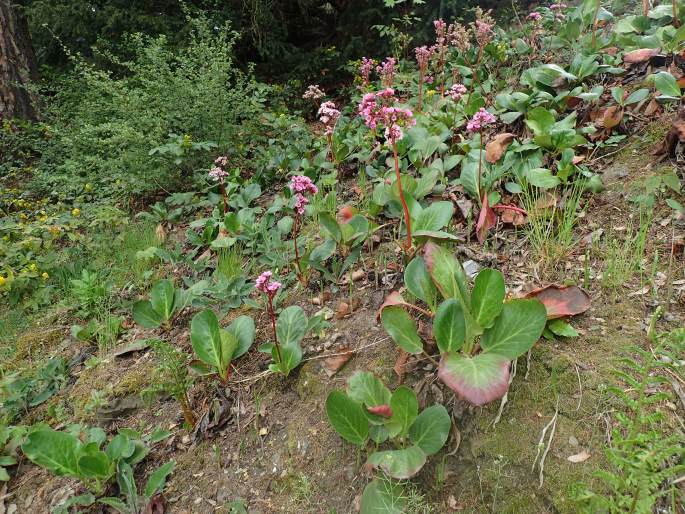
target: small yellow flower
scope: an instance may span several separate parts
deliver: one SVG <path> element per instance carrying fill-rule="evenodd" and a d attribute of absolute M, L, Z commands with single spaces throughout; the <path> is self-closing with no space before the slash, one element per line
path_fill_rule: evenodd
<path fill-rule="evenodd" d="M 41 275 L 41 276 L 43 280 L 47 280 L 49 278 L 49 274 L 47 272 L 43 272 Z"/>
<path fill-rule="evenodd" d="M 73 208 L 71 212 L 72 216 L 76 217 L 80 216 L 81 212 L 79 208 Z"/>
<path fill-rule="evenodd" d="M 55 236 L 59 235 L 60 231 L 60 228 L 57 226 L 50 226 L 48 229 L 50 233 L 54 236 Z"/>
<path fill-rule="evenodd" d="M 5 285 L 7 281 L 5 277 L 1 275 L 0 276 L 0 287 L 1 287 Z"/>
<path fill-rule="evenodd" d="M 47 221 L 48 217 L 46 215 L 42 215 L 39 217 L 39 221 L 42 222 L 43 222 Z"/>
<path fill-rule="evenodd" d="M 35 263 L 31 263 L 29 266 L 29 270 L 32 271 L 37 271 L 37 265 Z"/>
<path fill-rule="evenodd" d="M 19 216 L 19 218 L 23 220 L 27 219 L 27 215 L 24 213 L 20 213 Z"/>
<path fill-rule="evenodd" d="M 93 187 L 90 183 L 86 183 L 84 187 L 85 191 L 88 192 L 92 191 Z"/>

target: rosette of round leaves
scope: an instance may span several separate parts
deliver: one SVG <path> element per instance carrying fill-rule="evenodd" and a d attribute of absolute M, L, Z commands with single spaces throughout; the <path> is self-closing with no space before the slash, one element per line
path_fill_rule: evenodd
<path fill-rule="evenodd" d="M 190 367 L 200 375 L 217 374 L 224 383 L 229 375 L 231 362 L 246 353 L 253 344 L 255 337 L 255 325 L 253 319 L 244 315 L 238 317 L 225 329 L 221 328 L 215 313 L 208 309 L 197 313 L 191 320 L 191 343 L 194 351 L 199 360 L 193 361 Z"/>
<path fill-rule="evenodd" d="M 326 403 L 326 412 L 332 426 L 343 439 L 358 446 L 365 446 L 370 438 L 378 445 L 390 440 L 396 443 L 402 443 L 404 447 L 400 449 L 377 451 L 368 456 L 367 467 L 382 470 L 385 475 L 397 479 L 408 479 L 417 474 L 426 462 L 427 458 L 440 450 L 447 440 L 452 422 L 446 409 L 441 405 L 435 405 L 427 408 L 420 412 L 416 395 L 410 388 L 401 385 L 393 393 L 372 373 L 358 371 L 349 378 L 346 392 L 334 391 L 329 394 Z"/>
<path fill-rule="evenodd" d="M 427 243 L 422 256 L 418 256 L 406 267 L 405 284 L 412 294 L 432 307 L 437 292 L 444 300 L 433 311 L 433 335 L 441 355 L 438 377 L 461 398 L 475 405 L 481 405 L 503 397 L 508 388 L 510 362 L 527 352 L 541 336 L 546 323 L 546 308 L 536 299 L 517 299 L 505 301 L 505 284 L 501 272 L 493 269 L 484 269 L 477 275 L 472 290 L 461 265 L 451 252 L 432 243 Z M 386 331 L 403 350 L 412 354 L 423 353 L 423 342 L 419 336 L 416 323 L 407 310 L 415 306 L 405 303 L 386 303 L 381 312 L 381 320 Z"/>

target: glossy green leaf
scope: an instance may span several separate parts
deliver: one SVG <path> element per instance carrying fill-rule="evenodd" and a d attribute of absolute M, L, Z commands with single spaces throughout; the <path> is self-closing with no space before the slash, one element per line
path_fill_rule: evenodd
<path fill-rule="evenodd" d="M 492 269 L 482 269 L 475 279 L 471 297 L 471 310 L 475 318 L 483 328 L 487 328 L 491 327 L 495 319 L 501 312 L 506 293 L 505 288 L 504 277 L 500 271 Z"/>
<path fill-rule="evenodd" d="M 278 340 L 281 345 L 287 345 L 298 344 L 305 335 L 307 327 L 307 318 L 303 309 L 298 306 L 290 306 L 283 310 L 280 314 L 277 321 L 276 332 Z"/>
<path fill-rule="evenodd" d="M 432 202 L 429 207 L 423 209 L 414 221 L 413 229 L 417 231 L 425 230 L 428 231 L 439 231 L 447 225 L 451 219 L 454 212 L 454 208 L 452 202 L 444 201 Z"/>
<path fill-rule="evenodd" d="M 466 326 L 462 305 L 459 301 L 453 298 L 449 298 L 442 302 L 438 308 L 433 323 L 433 335 L 441 353 L 459 350 L 465 342 Z"/>
<path fill-rule="evenodd" d="M 433 283 L 424 261 L 422 257 L 417 256 L 406 266 L 404 274 L 404 283 L 408 291 L 417 298 L 421 300 L 425 303 L 430 306 L 434 304 L 437 296 L 437 289 Z"/>
<path fill-rule="evenodd" d="M 546 325 L 547 313 L 545 306 L 538 300 L 515 299 L 505 303 L 499 316 L 492 327 L 486 330 L 481 338 L 480 345 L 485 353 L 497 354 L 512 360 L 527 352 L 540 337 Z"/>
<path fill-rule="evenodd" d="M 384 329 L 391 337 L 396 344 L 405 351 L 412 354 L 417 354 L 421 353 L 423 349 L 423 345 L 417 331 L 416 323 L 409 315 L 405 309 L 399 306 L 390 306 L 384 308 L 381 313 L 381 319 Z"/>
<path fill-rule="evenodd" d="M 404 514 L 406 511 L 406 497 L 402 485 L 394 481 L 384 479 L 376 478 L 369 483 L 365 488 L 362 495 L 360 505 L 360 514 Z"/>
<path fill-rule="evenodd" d="M 400 479 L 408 479 L 416 475 L 426 463 L 427 456 L 421 448 L 417 446 L 412 446 L 405 449 L 384 451 L 372 453 L 367 460 L 367 465 L 375 468 L 379 468 L 387 475 L 393 478 Z"/>
<path fill-rule="evenodd" d="M 22 450 L 28 459 L 58 476 L 79 476 L 78 460 L 81 455 L 82 444 L 78 438 L 74 435 L 49 429 L 40 429 L 29 434 L 26 441 L 22 446 Z"/>
<path fill-rule="evenodd" d="M 578 333 L 571 324 L 560 318 L 556 318 L 558 319 L 549 320 L 547 324 L 547 328 L 555 335 L 563 337 L 577 337 Z"/>
<path fill-rule="evenodd" d="M 389 404 L 391 399 L 391 393 L 381 380 L 372 373 L 363 371 L 356 371 L 348 380 L 348 394 L 351 399 L 371 407 L 376 406 Z"/>
<path fill-rule="evenodd" d="M 162 315 L 155 311 L 150 301 L 142 300 L 134 303 L 132 312 L 134 320 L 142 327 L 150 329 L 159 327 L 164 321 Z"/>
<path fill-rule="evenodd" d="M 337 221 L 331 214 L 324 212 L 318 214 L 320 224 L 329 235 L 339 244 L 342 240 L 342 233 L 339 225 Z"/>
<path fill-rule="evenodd" d="M 171 460 L 158 468 L 151 474 L 146 484 L 144 491 L 144 495 L 146 498 L 150 498 L 159 492 L 162 492 L 166 484 L 166 479 L 172 472 L 175 465 L 175 461 Z"/>
<path fill-rule="evenodd" d="M 409 437 L 412 443 L 422 449 L 425 454 L 429 456 L 438 452 L 445 444 L 449 435 L 451 424 L 451 419 L 445 407 L 441 405 L 434 405 L 422 411 L 414 421 L 409 430 Z"/>
<path fill-rule="evenodd" d="M 157 282 L 153 287 L 150 293 L 150 302 L 153 309 L 158 313 L 159 313 L 164 321 L 171 319 L 175 306 L 175 289 L 172 281 L 164 279 Z"/>
<path fill-rule="evenodd" d="M 208 309 L 195 315 L 191 321 L 191 344 L 195 353 L 202 362 L 216 369 L 220 376 L 225 379 L 232 356 L 238 345 L 238 341 L 233 334 L 225 330 L 221 330 L 215 313 Z"/>
<path fill-rule="evenodd" d="M 232 322 L 226 329 L 229 332 L 233 334 L 237 341 L 237 346 L 232 354 L 232 359 L 235 359 L 246 353 L 250 348 L 254 342 L 255 338 L 255 325 L 254 320 L 250 317 L 245 315 L 241 315 Z"/>
<path fill-rule="evenodd" d="M 416 395 L 413 390 L 405 386 L 400 386 L 393 392 L 390 402 L 390 406 L 392 410 L 392 415 L 387 421 L 385 425 L 389 433 L 390 437 L 405 437 L 408 433 L 410 427 L 418 415 L 418 401 Z"/>
<path fill-rule="evenodd" d="M 326 413 L 331 424 L 336 431 L 342 438 L 351 443 L 360 446 L 365 444 L 369 435 L 369 423 L 362 407 L 361 404 L 349 397 L 341 391 L 333 391 L 329 395 L 326 401 Z"/>

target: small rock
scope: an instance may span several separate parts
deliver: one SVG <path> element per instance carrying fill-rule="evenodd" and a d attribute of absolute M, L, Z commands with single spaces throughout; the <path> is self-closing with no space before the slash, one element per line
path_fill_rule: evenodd
<path fill-rule="evenodd" d="M 579 445 L 578 439 L 573 436 L 571 436 L 568 441 L 570 446 L 574 447 L 578 447 Z"/>

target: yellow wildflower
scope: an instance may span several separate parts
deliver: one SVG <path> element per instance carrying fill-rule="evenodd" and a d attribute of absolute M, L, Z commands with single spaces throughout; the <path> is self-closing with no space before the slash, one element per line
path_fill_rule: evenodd
<path fill-rule="evenodd" d="M 49 274 L 47 272 L 43 272 L 41 275 L 41 276 L 43 280 L 47 280 L 49 278 Z"/>
<path fill-rule="evenodd" d="M 72 216 L 76 217 L 80 216 L 80 214 L 81 212 L 79 208 L 73 208 L 71 212 Z"/>

